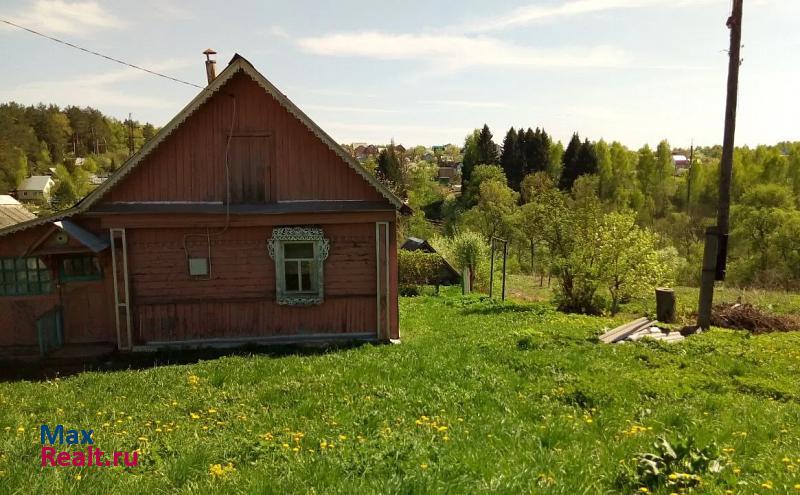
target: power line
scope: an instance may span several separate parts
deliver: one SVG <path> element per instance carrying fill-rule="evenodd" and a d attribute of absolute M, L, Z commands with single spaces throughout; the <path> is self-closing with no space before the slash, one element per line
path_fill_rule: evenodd
<path fill-rule="evenodd" d="M 23 26 L 2 18 L 0 18 L 0 22 L 17 28 L 58 43 L 105 59 L 126 66 L 163 78 L 179 83 L 201 89 L 206 89 L 205 87 L 186 81 L 173 77 L 130 63 L 124 61 L 71 43 L 42 33 L 27 27 Z"/>

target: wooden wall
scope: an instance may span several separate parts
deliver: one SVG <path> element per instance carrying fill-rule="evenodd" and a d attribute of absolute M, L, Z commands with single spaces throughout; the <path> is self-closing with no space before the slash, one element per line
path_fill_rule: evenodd
<path fill-rule="evenodd" d="M 211 236 L 211 274 L 208 280 L 193 278 L 188 275 L 186 256 L 206 257 L 208 252 L 208 240 L 205 229 L 155 228 L 135 228 L 127 230 L 131 292 L 133 300 L 133 327 L 137 343 L 198 338 L 248 337 L 314 333 L 350 333 L 375 332 L 376 322 L 375 223 L 339 223 L 322 225 L 324 234 L 330 241 L 330 253 L 324 265 L 324 303 L 318 306 L 298 307 L 280 306 L 275 301 L 275 262 L 267 253 L 267 239 L 271 236 L 272 226 L 232 227 L 222 234 Z M 222 229 L 211 229 L 212 234 Z"/>
<path fill-rule="evenodd" d="M 110 254 L 105 252 L 98 255 L 104 274 L 103 280 L 59 282 L 58 277 L 58 259 L 47 256 L 42 257 L 51 269 L 52 292 L 44 295 L 18 296 L 0 296 L 0 346 L 37 346 L 36 321 L 44 314 L 59 306 L 64 307 L 64 343 L 116 342 L 113 312 L 113 303 Z M 26 251 L 35 245 L 47 249 L 53 248 L 51 238 L 55 231 L 51 224 L 25 230 L 10 236 L 0 237 L 0 257 L 15 257 L 25 255 Z M 66 248 L 72 249 L 81 246 L 72 239 Z M 98 223 L 90 220 L 83 225 L 93 225 Z"/>
<path fill-rule="evenodd" d="M 103 200 L 108 202 L 155 201 L 223 201 L 225 197 L 225 155 L 226 143 L 231 125 L 235 99 L 236 116 L 234 124 L 234 136 L 268 136 L 272 151 L 267 173 L 275 183 L 268 185 L 273 192 L 272 201 L 297 200 L 334 200 L 351 199 L 369 201 L 386 201 L 374 188 L 247 75 L 239 73 L 187 120 L 127 177 L 113 188 Z M 229 161 L 240 154 L 239 150 L 229 150 Z M 246 141 L 233 139 L 232 145 Z"/>

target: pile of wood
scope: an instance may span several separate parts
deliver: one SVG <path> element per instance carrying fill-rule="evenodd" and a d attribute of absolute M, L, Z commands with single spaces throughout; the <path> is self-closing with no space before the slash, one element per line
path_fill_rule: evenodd
<path fill-rule="evenodd" d="M 711 325 L 720 327 L 747 330 L 753 333 L 764 333 L 784 331 L 800 330 L 800 316 L 792 315 L 777 315 L 758 308 L 748 303 L 738 304 L 723 304 L 714 306 L 712 310 Z"/>
<path fill-rule="evenodd" d="M 675 342 L 683 340 L 685 337 L 679 332 L 671 332 L 662 329 L 655 325 L 657 322 L 644 317 L 620 326 L 605 333 L 599 337 L 600 342 L 609 344 L 627 342 L 637 341 L 644 338 L 650 338 L 656 340 L 661 340 L 667 342 Z"/>

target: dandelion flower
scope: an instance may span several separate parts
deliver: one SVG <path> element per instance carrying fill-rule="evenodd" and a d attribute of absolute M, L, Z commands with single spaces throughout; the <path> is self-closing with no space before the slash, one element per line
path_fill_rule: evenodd
<path fill-rule="evenodd" d="M 428 464 L 424 463 L 423 463 L 419 465 L 422 470 L 426 470 L 428 468 Z"/>
<path fill-rule="evenodd" d="M 75 480 L 80 481 L 82 479 L 82 475 L 79 473 L 74 476 L 74 478 Z"/>

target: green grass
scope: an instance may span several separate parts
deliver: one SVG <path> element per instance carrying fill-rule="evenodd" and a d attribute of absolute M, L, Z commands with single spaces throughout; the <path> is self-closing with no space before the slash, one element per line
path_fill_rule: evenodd
<path fill-rule="evenodd" d="M 656 437 L 690 437 L 701 447 L 714 442 L 724 449 L 721 473 L 705 475 L 696 493 L 793 493 L 800 480 L 800 334 L 786 333 L 751 337 L 747 333 L 715 330 L 671 346 L 650 342 L 612 346 L 594 343 L 601 330 L 623 320 L 558 314 L 547 303 L 504 304 L 462 296 L 444 295 L 401 300 L 402 345 L 368 346 L 309 355 L 225 357 L 192 365 L 174 365 L 136 371 L 88 372 L 54 381 L 0 383 L 0 493 L 431 493 L 633 493 L 640 487 L 631 475 L 635 454 L 650 451 Z M 40 468 L 38 428 L 42 423 L 94 430 L 95 445 L 105 451 L 141 449 L 142 465 L 134 468 Z M 234 469 L 219 476 L 210 474 L 210 465 L 231 463 Z M 671 493 L 674 489 L 661 485 L 650 488 L 653 493 Z M 772 491 L 760 487 L 769 480 Z"/>

